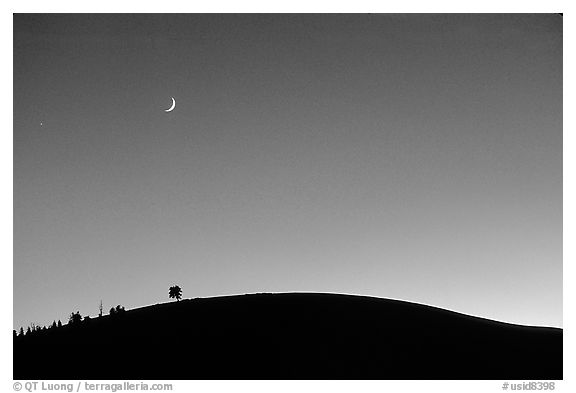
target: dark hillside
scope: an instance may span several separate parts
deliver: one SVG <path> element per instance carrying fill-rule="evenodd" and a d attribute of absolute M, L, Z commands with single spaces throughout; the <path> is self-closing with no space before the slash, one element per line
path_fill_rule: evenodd
<path fill-rule="evenodd" d="M 519 326 L 469 316 L 432 307 L 400 301 L 348 295 L 287 293 L 283 294 L 261 294 L 198 299 L 155 305 L 127 311 L 119 315 L 98 318 L 14 339 L 14 379 L 488 379 L 525 380 L 562 379 L 562 329 Z"/>

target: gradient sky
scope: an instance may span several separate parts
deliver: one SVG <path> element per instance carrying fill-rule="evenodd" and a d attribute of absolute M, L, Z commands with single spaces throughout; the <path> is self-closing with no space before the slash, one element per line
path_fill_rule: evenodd
<path fill-rule="evenodd" d="M 14 15 L 14 328 L 66 319 L 72 310 L 95 316 L 101 299 L 106 310 L 118 303 L 130 308 L 168 301 L 168 286 L 180 284 L 185 298 L 257 292 L 337 292 L 408 300 L 507 322 L 562 327 L 562 17 L 555 15 L 74 15 Z M 174 112 L 165 113 L 173 95 L 177 102 Z"/>

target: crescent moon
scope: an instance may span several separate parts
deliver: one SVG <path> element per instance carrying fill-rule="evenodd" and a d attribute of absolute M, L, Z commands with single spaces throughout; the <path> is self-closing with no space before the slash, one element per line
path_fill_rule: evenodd
<path fill-rule="evenodd" d="M 170 111 L 174 110 L 176 103 L 174 97 L 171 97 L 172 101 L 172 104 L 170 108 L 164 111 L 167 112 L 172 112 Z"/>

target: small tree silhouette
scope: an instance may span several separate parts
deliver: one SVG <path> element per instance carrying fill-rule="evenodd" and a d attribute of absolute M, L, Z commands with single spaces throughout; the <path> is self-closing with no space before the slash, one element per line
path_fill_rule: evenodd
<path fill-rule="evenodd" d="M 24 332 L 23 327 L 20 327 L 19 332 L 18 336 L 19 335 L 20 336 L 24 336 Z"/>
<path fill-rule="evenodd" d="M 178 301 L 181 299 L 182 295 L 182 289 L 177 285 L 176 285 L 169 288 L 169 298 L 174 298 Z"/>
<path fill-rule="evenodd" d="M 78 310 L 76 313 L 71 313 L 70 317 L 69 318 L 69 324 L 75 324 L 81 322 L 82 318 Z"/>
<path fill-rule="evenodd" d="M 124 313 L 125 312 L 125 308 L 123 306 L 119 305 L 115 306 L 117 307 L 112 307 L 109 312 L 110 315 L 112 316 Z"/>
<path fill-rule="evenodd" d="M 57 327 L 60 328 L 62 327 L 62 324 L 60 320 L 59 320 L 57 324 Z"/>
<path fill-rule="evenodd" d="M 57 328 L 57 325 L 55 320 L 54 319 L 52 326 L 51 324 L 51 329 L 53 329 Z"/>

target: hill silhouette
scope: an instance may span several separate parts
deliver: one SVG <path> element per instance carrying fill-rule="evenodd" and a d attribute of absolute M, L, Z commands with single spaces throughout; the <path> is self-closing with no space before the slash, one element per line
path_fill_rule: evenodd
<path fill-rule="evenodd" d="M 433 307 L 407 302 L 369 297 L 331 294 L 285 293 L 281 294 L 258 294 L 194 299 L 149 306 L 40 332 L 35 335 L 16 337 L 14 341 L 14 379 L 488 379 L 525 380 L 562 379 L 562 329 L 514 325 L 465 315 Z"/>

